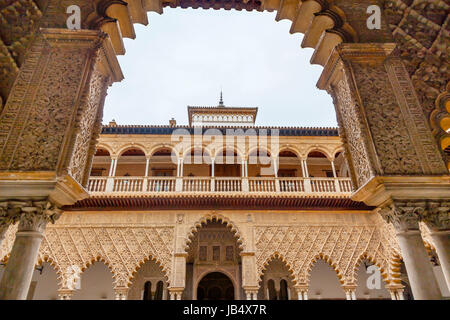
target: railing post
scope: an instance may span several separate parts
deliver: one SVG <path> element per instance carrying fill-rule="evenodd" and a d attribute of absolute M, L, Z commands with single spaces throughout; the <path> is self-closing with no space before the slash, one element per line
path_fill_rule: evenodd
<path fill-rule="evenodd" d="M 304 185 L 305 193 L 311 193 L 312 191 L 311 183 L 311 179 L 309 178 L 304 178 Z"/>
<path fill-rule="evenodd" d="M 146 192 L 147 190 L 148 182 L 148 178 L 147 176 L 143 178 L 142 188 L 141 192 Z"/>
<path fill-rule="evenodd" d="M 215 178 L 213 177 L 211 177 L 210 190 L 212 192 L 216 191 L 215 190 Z"/>
<path fill-rule="evenodd" d="M 106 183 L 105 192 L 113 192 L 114 186 L 114 177 L 108 177 Z"/>
<path fill-rule="evenodd" d="M 182 192 L 183 190 L 183 178 L 181 177 L 177 177 L 176 180 L 175 187 L 175 191 L 178 192 Z"/>
<path fill-rule="evenodd" d="M 338 193 L 342 192 L 341 191 L 339 180 L 338 178 L 334 178 L 335 188 L 336 192 Z"/>
<path fill-rule="evenodd" d="M 280 191 L 280 183 L 279 179 L 275 177 L 275 190 L 278 194 Z"/>
<path fill-rule="evenodd" d="M 249 192 L 249 182 L 247 177 L 242 177 L 242 192 Z"/>

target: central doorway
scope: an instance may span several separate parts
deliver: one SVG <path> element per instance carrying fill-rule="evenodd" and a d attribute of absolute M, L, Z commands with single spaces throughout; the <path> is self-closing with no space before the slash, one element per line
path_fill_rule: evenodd
<path fill-rule="evenodd" d="M 232 282 L 229 277 L 224 274 L 220 272 L 212 272 L 203 277 L 198 286 L 197 291 L 197 300 L 234 300 L 234 287 Z"/>

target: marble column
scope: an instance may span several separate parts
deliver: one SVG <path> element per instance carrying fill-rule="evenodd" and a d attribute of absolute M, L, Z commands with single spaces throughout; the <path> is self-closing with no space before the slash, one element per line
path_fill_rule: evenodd
<path fill-rule="evenodd" d="M 246 300 L 257 300 L 257 297 L 258 289 L 254 288 L 249 289 L 245 288 L 244 289 Z"/>
<path fill-rule="evenodd" d="M 170 289 L 169 287 L 169 292 L 170 300 L 182 300 L 182 295 L 184 290 L 184 286 L 183 288 L 171 287 Z"/>
<path fill-rule="evenodd" d="M 295 288 L 296 291 L 298 296 L 298 300 L 308 300 L 308 296 L 307 294 L 308 290 L 308 286 L 306 285 L 299 285 L 295 286 Z"/>
<path fill-rule="evenodd" d="M 53 222 L 60 217 L 61 211 L 48 201 L 29 201 L 20 207 L 21 212 L 18 229 L 13 247 L 7 265 L 0 283 L 0 300 L 25 300 L 27 296 L 38 254 L 39 249 L 46 226 L 49 222 Z"/>
<path fill-rule="evenodd" d="M 426 206 L 425 202 L 415 201 L 403 202 L 405 201 L 394 201 L 379 211 L 381 215 L 387 222 L 392 223 L 396 231 L 397 238 L 405 265 L 413 294 L 416 300 L 426 300 L 441 299 L 441 294 L 426 250 L 421 235 L 419 228 L 419 220 L 421 216 L 425 211 Z"/>
<path fill-rule="evenodd" d="M 346 285 L 343 287 L 345 292 L 346 298 L 348 300 L 356 300 L 356 285 Z"/>
<path fill-rule="evenodd" d="M 430 230 L 430 235 L 433 241 L 447 285 L 447 286 L 450 291 L 450 202 L 446 201 L 428 201 L 424 214 L 422 219 Z"/>
<path fill-rule="evenodd" d="M 404 290 L 404 286 L 401 284 L 392 283 L 387 285 L 386 284 L 386 288 L 390 294 L 392 300 L 404 300 L 403 292 Z"/>
<path fill-rule="evenodd" d="M 115 289 L 114 287 L 115 296 L 115 300 L 127 300 L 128 293 L 129 289 L 128 287 L 116 287 Z"/>
<path fill-rule="evenodd" d="M 74 290 L 66 289 L 61 289 L 59 290 L 58 291 L 58 296 L 59 300 L 71 300 L 73 296 L 74 292 Z"/>

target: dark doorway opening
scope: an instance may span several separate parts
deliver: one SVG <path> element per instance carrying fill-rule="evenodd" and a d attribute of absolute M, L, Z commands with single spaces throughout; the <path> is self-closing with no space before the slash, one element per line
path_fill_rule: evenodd
<path fill-rule="evenodd" d="M 212 272 L 203 277 L 198 286 L 197 291 L 197 300 L 234 300 L 234 287 L 232 282 L 229 277 L 219 272 Z"/>

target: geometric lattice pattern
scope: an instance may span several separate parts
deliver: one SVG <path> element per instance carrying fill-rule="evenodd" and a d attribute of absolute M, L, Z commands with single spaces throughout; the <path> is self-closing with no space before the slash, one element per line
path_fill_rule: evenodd
<path fill-rule="evenodd" d="M 48 261 L 55 269 L 60 279 L 60 287 L 64 288 L 67 281 L 67 270 L 73 270 L 74 265 L 82 271 L 95 261 L 103 261 L 110 269 L 113 275 L 115 287 L 128 287 L 135 272 L 146 260 L 156 260 L 166 277 L 170 280 L 174 236 L 172 227 L 61 227 L 57 225 L 52 225 L 47 227 L 39 252 L 39 261 Z M 12 246 L 12 241 L 5 240 L 3 254 L 10 251 L 6 246 Z M 14 238 L 14 230 L 9 230 L 7 238 Z"/>
<path fill-rule="evenodd" d="M 433 109 L 437 96 L 445 90 L 446 85 L 450 78 L 450 59 L 448 49 L 448 44 L 450 40 L 450 6 L 448 1 L 438 0 L 434 1 L 426 0 L 386 0 L 384 6 L 386 16 L 395 41 L 398 45 L 402 57 L 423 107 L 425 114 L 428 118 Z"/>
<path fill-rule="evenodd" d="M 391 271 L 391 261 L 398 256 L 399 250 L 390 230 L 381 224 L 377 226 L 372 225 L 368 226 L 275 226 L 255 227 L 255 238 L 258 275 L 261 277 L 267 264 L 276 256 L 280 257 L 287 265 L 294 279 L 297 284 L 307 284 L 309 280 L 309 274 L 316 260 L 320 258 L 328 262 L 337 273 L 342 284 L 355 284 L 357 269 L 362 259 L 367 258 L 379 267 L 383 276 L 388 283 L 398 275 Z"/>

